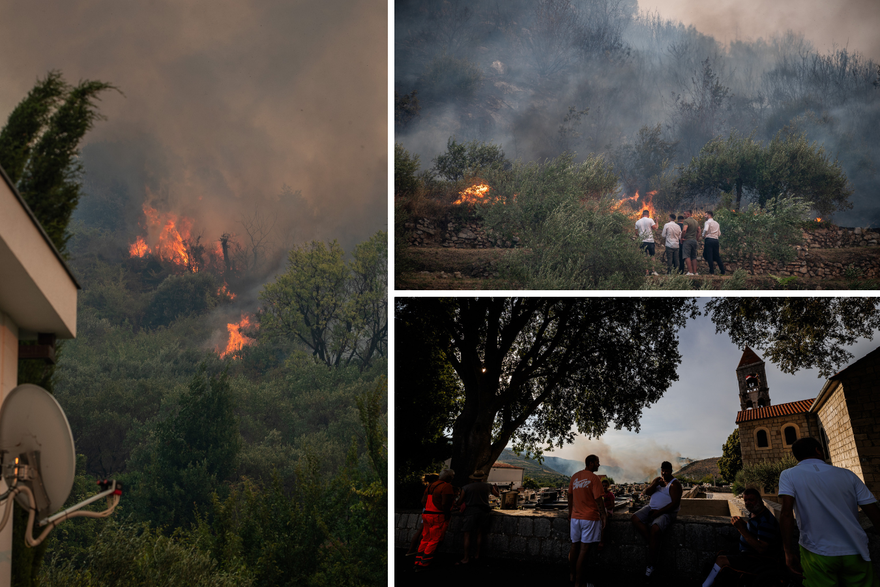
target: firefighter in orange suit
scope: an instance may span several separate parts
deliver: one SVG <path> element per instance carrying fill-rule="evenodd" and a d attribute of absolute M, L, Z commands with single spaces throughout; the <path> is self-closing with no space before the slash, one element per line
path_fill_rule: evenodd
<path fill-rule="evenodd" d="M 449 524 L 451 509 L 454 499 L 454 489 L 451 483 L 454 477 L 454 470 L 446 469 L 441 472 L 439 480 L 432 483 L 426 488 L 422 499 L 423 511 L 422 515 L 423 521 L 422 536 L 415 562 L 415 571 L 425 570 L 432 562 L 434 553 L 444 537 Z"/>

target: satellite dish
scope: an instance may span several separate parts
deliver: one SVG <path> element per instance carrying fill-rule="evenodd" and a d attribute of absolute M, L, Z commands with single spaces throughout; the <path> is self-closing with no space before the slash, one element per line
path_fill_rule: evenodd
<path fill-rule="evenodd" d="M 75 473 L 75 454 L 73 438 L 66 416 L 55 398 L 41 387 L 31 384 L 22 384 L 13 389 L 0 405 L 0 451 L 5 451 L 4 462 L 9 463 L 18 458 L 21 463 L 37 469 L 43 487 L 33 487 L 41 520 L 66 503 L 73 484 Z M 7 486 L 12 487 L 16 479 L 11 466 L 3 468 Z M 16 501 L 25 508 L 32 508 L 31 502 L 22 494 L 17 494 Z"/>

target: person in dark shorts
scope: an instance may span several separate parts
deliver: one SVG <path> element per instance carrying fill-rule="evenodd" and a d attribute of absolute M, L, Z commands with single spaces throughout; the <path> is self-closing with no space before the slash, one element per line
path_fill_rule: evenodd
<path fill-rule="evenodd" d="M 648 561 L 645 574 L 646 579 L 650 578 L 659 560 L 660 543 L 662 535 L 675 520 L 680 509 L 683 491 L 681 483 L 673 477 L 671 463 L 665 460 L 661 464 L 661 476 L 655 478 L 643 494 L 651 497 L 649 504 L 632 515 L 631 521 L 638 532 L 647 540 L 649 548 Z"/>
<path fill-rule="evenodd" d="M 782 548 L 780 526 L 774 515 L 765 505 L 758 491 L 749 487 L 743 493 L 743 500 L 750 515 L 748 519 L 737 516 L 731 517 L 731 522 L 740 534 L 739 543 L 739 552 L 734 554 L 720 554 L 716 559 L 712 570 L 702 585 L 706 587 L 712 586 L 718 575 L 736 571 L 759 575 L 782 569 Z"/>
<path fill-rule="evenodd" d="M 684 260 L 687 271 L 686 275 L 697 275 L 697 257 L 698 239 L 700 238 L 701 232 L 699 225 L 696 220 L 692 217 L 692 210 L 686 210 L 685 212 L 683 240 L 681 246 L 681 254 Z"/>
<path fill-rule="evenodd" d="M 680 250 L 683 244 L 685 227 L 684 221 L 685 219 L 684 215 L 677 215 L 677 223 L 681 231 L 680 237 L 679 238 L 680 242 L 679 249 L 679 273 L 684 275 L 685 271 L 685 264 L 683 252 Z"/>
<path fill-rule="evenodd" d="M 482 538 L 488 529 L 488 525 L 490 520 L 491 510 L 489 499 L 490 494 L 500 498 L 499 490 L 493 485 L 486 482 L 487 476 L 483 470 L 477 470 L 469 477 L 473 482 L 463 487 L 461 493 L 453 507 L 456 508 L 464 504 L 462 531 L 464 535 L 464 557 L 457 565 L 470 563 L 470 544 L 475 543 L 473 560 L 480 560 Z"/>
<path fill-rule="evenodd" d="M 655 244 L 653 230 L 658 227 L 656 223 L 649 215 L 650 211 L 646 209 L 642 211 L 642 216 L 635 224 L 640 240 L 640 249 L 649 257 L 646 269 L 646 275 L 657 275 L 657 273 L 650 268 L 650 258 L 653 258 L 655 254 Z"/>

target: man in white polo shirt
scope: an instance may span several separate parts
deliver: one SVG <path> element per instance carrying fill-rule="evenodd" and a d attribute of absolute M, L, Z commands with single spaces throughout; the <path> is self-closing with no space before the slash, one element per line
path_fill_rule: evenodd
<path fill-rule="evenodd" d="M 704 224 L 703 230 L 704 246 L 704 256 L 709 266 L 709 275 L 714 274 L 714 266 L 717 261 L 722 276 L 726 273 L 723 262 L 720 256 L 720 248 L 719 244 L 720 232 L 720 225 L 714 219 L 714 215 L 712 211 L 706 211 L 707 219 Z"/>
<path fill-rule="evenodd" d="M 781 472 L 778 493 L 782 498 L 781 530 L 787 566 L 798 573 L 803 567 L 804 587 L 835 585 L 878 587 L 880 579 L 874 571 L 868 551 L 868 537 L 859 522 L 857 513 L 859 505 L 876 528 L 880 528 L 880 510 L 874 497 L 862 481 L 851 471 L 826 464 L 821 444 L 815 438 L 805 437 L 792 444 L 792 452 L 799 465 Z M 793 544 L 793 517 L 795 513 L 800 534 L 800 565 Z"/>

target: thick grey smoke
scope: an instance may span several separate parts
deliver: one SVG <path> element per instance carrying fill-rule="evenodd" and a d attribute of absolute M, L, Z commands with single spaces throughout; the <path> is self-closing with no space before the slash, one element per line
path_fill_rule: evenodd
<path fill-rule="evenodd" d="M 617 482 L 641 482 L 652 479 L 659 474 L 660 464 L 665 460 L 673 464 L 673 469 L 678 471 L 681 454 L 648 439 L 640 442 L 637 447 L 620 446 L 613 448 L 601 439 L 588 439 L 578 436 L 574 444 L 567 447 L 561 452 L 571 465 L 568 470 L 558 471 L 570 476 L 574 473 L 584 468 L 584 460 L 588 454 L 597 454 L 600 459 L 600 467 L 598 473 L 610 476 Z"/>
<path fill-rule="evenodd" d="M 613 162 L 627 194 L 668 185 L 676 165 L 686 165 L 711 138 L 735 131 L 767 143 L 782 129 L 805 132 L 809 141 L 817 141 L 833 159 L 838 158 L 854 189 L 851 210 L 837 211 L 832 220 L 846 226 L 880 225 L 880 211 L 875 188 L 880 167 L 880 149 L 870 130 L 880 124 L 880 92 L 878 88 L 877 2 L 844 3 L 853 10 L 835 15 L 829 3 L 787 2 L 750 9 L 748 4 L 700 3 L 679 0 L 677 6 L 695 10 L 684 23 L 667 11 L 670 0 L 640 5 L 634 0 L 565 0 L 492 2 L 488 0 L 428 0 L 395 3 L 395 90 L 400 97 L 415 92 L 422 109 L 412 118 L 400 117 L 396 129 L 397 139 L 429 169 L 451 136 L 460 141 L 476 140 L 500 145 L 510 160 L 539 161 L 570 151 L 582 159 L 592 152 Z M 852 14 L 862 15 L 858 26 L 848 28 Z M 837 37 L 839 30 L 851 31 L 851 37 Z M 719 194 L 706 194 L 713 204 Z"/>
<path fill-rule="evenodd" d="M 103 93 L 100 111 L 105 117 L 87 136 L 84 154 L 87 190 L 99 191 L 102 199 L 124 198 L 124 223 L 132 231 L 143 201 L 152 199 L 166 211 L 193 217 L 196 230 L 213 242 L 224 232 L 241 232 L 240 220 L 257 212 L 273 220 L 273 235 L 280 247 L 314 239 L 338 239 L 347 251 L 387 225 L 387 6 L 385 0 L 360 0 L 233 2 L 184 1 L 124 2 L 101 0 L 86 3 L 57 1 L 35 3 L 3 2 L 0 42 L 0 121 L 47 71 L 58 68 L 69 83 L 91 78 L 112 83 L 125 94 Z"/>

